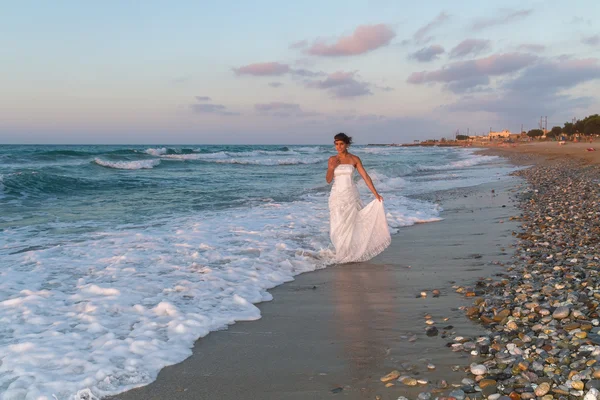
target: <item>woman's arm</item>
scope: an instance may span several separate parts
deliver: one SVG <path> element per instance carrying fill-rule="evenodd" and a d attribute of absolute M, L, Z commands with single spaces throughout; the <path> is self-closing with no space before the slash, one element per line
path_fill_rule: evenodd
<path fill-rule="evenodd" d="M 356 162 L 356 168 L 368 187 L 374 195 L 379 201 L 383 201 L 383 198 L 379 194 L 375 188 L 370 177 L 364 168 L 361 161 L 359 157 L 355 156 Z"/>
<path fill-rule="evenodd" d="M 340 162 L 337 156 L 333 156 L 329 158 L 328 164 L 328 168 L 326 176 L 326 180 L 329 185 L 333 179 L 334 175 L 334 171 L 337 166 Z"/>

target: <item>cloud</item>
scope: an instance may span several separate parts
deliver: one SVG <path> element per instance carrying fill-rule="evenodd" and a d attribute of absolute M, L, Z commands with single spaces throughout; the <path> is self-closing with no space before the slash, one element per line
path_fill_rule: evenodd
<path fill-rule="evenodd" d="M 303 117 L 316 116 L 321 114 L 314 112 L 307 112 L 303 111 L 300 105 L 296 103 L 276 102 L 272 102 L 270 103 L 258 103 L 254 105 L 255 110 L 264 115 L 274 116 L 279 117 L 288 117 L 292 116 L 299 117 Z"/>
<path fill-rule="evenodd" d="M 518 71 L 530 65 L 536 61 L 538 57 L 534 55 L 523 53 L 506 53 L 473 60 L 454 62 L 447 65 L 438 70 L 417 72 L 413 73 L 408 77 L 407 82 L 414 84 L 421 84 L 438 82 L 449 84 L 446 89 L 453 90 L 465 90 L 473 87 L 475 83 L 480 84 L 484 82 L 484 78 L 503 75 Z"/>
<path fill-rule="evenodd" d="M 394 31 L 389 27 L 383 24 L 375 25 L 364 25 L 357 27 L 353 33 L 349 36 L 341 37 L 335 44 L 328 44 L 319 40 L 314 43 L 306 52 L 311 55 L 336 57 L 337 56 L 347 56 L 363 54 L 384 46 L 388 44 L 396 35 Z"/>
<path fill-rule="evenodd" d="M 472 25 L 472 29 L 478 31 L 494 26 L 499 25 L 504 25 L 526 17 L 533 13 L 533 9 L 513 10 L 509 10 L 505 9 L 500 11 L 498 16 L 491 18 L 480 18 L 475 21 Z"/>
<path fill-rule="evenodd" d="M 591 80 L 600 79 L 600 60 L 593 58 L 585 59 L 574 59 L 555 61 L 546 61 L 535 65 L 527 69 L 518 77 L 503 86 L 507 89 L 517 91 L 521 93 L 526 92 L 533 92 L 539 95 L 546 94 L 555 93 L 560 90 L 567 89 Z"/>
<path fill-rule="evenodd" d="M 282 86 L 284 85 L 280 82 L 270 82 L 269 85 L 270 87 L 277 88 Z"/>
<path fill-rule="evenodd" d="M 460 58 L 468 56 L 474 56 L 478 55 L 486 50 L 490 49 L 490 40 L 470 39 L 466 39 L 457 45 L 451 50 L 449 54 L 450 58 Z"/>
<path fill-rule="evenodd" d="M 443 47 L 439 45 L 432 45 L 421 49 L 410 55 L 410 58 L 413 58 L 420 62 L 429 62 L 438 58 L 441 53 L 442 55 L 445 51 Z"/>
<path fill-rule="evenodd" d="M 568 95 L 565 91 L 594 80 L 600 80 L 600 60 L 592 58 L 587 59 L 553 60 L 545 59 L 527 68 L 519 75 L 502 83 L 493 92 L 481 95 L 463 96 L 456 102 L 445 107 L 448 111 L 471 112 L 482 112 L 491 113 L 505 120 L 524 122 L 540 115 L 564 115 L 572 115 L 576 109 L 585 109 L 594 104 L 597 100 L 588 96 Z"/>
<path fill-rule="evenodd" d="M 415 32 L 413 36 L 413 40 L 418 44 L 423 44 L 429 42 L 434 38 L 432 36 L 428 36 L 430 32 L 444 23 L 450 19 L 450 17 L 446 12 L 442 12 L 436 16 L 432 21 L 420 28 Z"/>
<path fill-rule="evenodd" d="M 348 72 L 338 71 L 327 76 L 324 80 L 318 81 L 310 81 L 306 83 L 307 87 L 322 89 L 327 90 L 335 96 L 339 98 L 360 96 L 372 94 L 369 83 L 360 81 L 355 78 L 357 72 Z"/>
<path fill-rule="evenodd" d="M 300 40 L 302 41 L 298 41 L 291 44 L 289 46 L 290 49 L 298 49 L 306 47 L 308 45 L 308 41 L 306 40 Z"/>
<path fill-rule="evenodd" d="M 306 77 L 313 77 L 326 75 L 325 73 L 321 72 L 316 72 L 305 69 L 291 69 L 290 73 L 297 76 Z"/>
<path fill-rule="evenodd" d="M 255 63 L 233 69 L 236 74 L 237 75 L 266 76 L 281 76 L 289 73 L 291 75 L 303 77 L 316 77 L 325 75 L 325 73 L 312 71 L 302 68 L 293 69 L 287 64 L 276 62 L 269 62 L 267 63 Z"/>
<path fill-rule="evenodd" d="M 592 36 L 584 37 L 581 41 L 583 43 L 587 45 L 594 46 L 599 46 L 600 44 L 600 35 L 594 35 Z"/>
<path fill-rule="evenodd" d="M 531 52 L 538 53 L 543 52 L 546 48 L 546 46 L 538 44 L 520 44 L 517 49 L 520 51 Z"/>
<path fill-rule="evenodd" d="M 481 75 L 478 76 L 468 77 L 464 79 L 450 82 L 446 86 L 447 89 L 454 93 L 464 93 L 478 91 L 484 91 L 483 87 L 490 84 L 490 80 L 489 76 Z"/>
<path fill-rule="evenodd" d="M 208 104 L 203 104 L 195 103 L 190 105 L 190 109 L 195 113 L 200 114 L 216 114 L 220 115 L 229 116 L 240 115 L 240 113 L 236 112 L 229 111 L 225 105 L 219 104 L 214 104 L 210 103 Z M 206 101 L 211 101 L 210 97 L 202 96 L 196 96 L 197 101 L 201 102 Z"/>
<path fill-rule="evenodd" d="M 238 75 L 268 76 L 277 76 L 282 75 L 290 71 L 289 65 L 276 62 L 268 62 L 264 63 L 257 63 L 251 64 L 237 68 L 232 69 Z"/>

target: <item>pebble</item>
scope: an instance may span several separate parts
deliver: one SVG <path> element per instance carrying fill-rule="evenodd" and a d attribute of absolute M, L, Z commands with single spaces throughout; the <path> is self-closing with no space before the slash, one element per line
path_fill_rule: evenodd
<path fill-rule="evenodd" d="M 386 375 L 380 378 L 381 382 L 387 382 L 398 379 L 400 377 L 400 373 L 398 370 L 394 370 L 392 371 Z"/>
<path fill-rule="evenodd" d="M 479 364 L 471 364 L 470 369 L 471 373 L 474 375 L 483 375 L 487 373 L 487 369 L 485 365 Z"/>
<path fill-rule="evenodd" d="M 600 397 L 600 391 L 594 388 L 592 388 L 585 394 L 584 399 L 585 400 L 598 400 Z"/>
<path fill-rule="evenodd" d="M 398 381 L 399 381 L 405 385 L 410 386 L 415 386 L 418 384 L 417 380 L 411 377 L 405 376 L 403 376 L 398 379 Z"/>
<path fill-rule="evenodd" d="M 568 307 L 564 306 L 560 306 L 556 308 L 557 309 L 553 312 L 552 317 L 555 319 L 561 320 L 568 317 L 570 313 L 570 309 Z"/>
<path fill-rule="evenodd" d="M 426 329 L 426 335 L 430 337 L 437 336 L 439 331 L 438 330 L 435 326 L 431 326 Z"/>
<path fill-rule="evenodd" d="M 449 397 L 452 397 L 456 399 L 457 400 L 464 400 L 465 398 L 465 392 L 459 389 L 455 390 L 453 390 L 453 391 L 449 393 Z"/>
<path fill-rule="evenodd" d="M 476 378 L 477 385 L 461 384 L 447 396 L 462 400 L 467 396 L 483 396 L 491 400 L 527 400 L 536 398 L 544 400 L 579 398 L 586 400 L 600 400 L 600 369 L 596 363 L 600 358 L 600 207 L 600 166 L 579 164 L 577 160 L 565 159 L 531 162 L 532 155 L 515 153 L 510 155 L 517 161 L 532 166 L 513 173 L 525 180 L 515 191 L 521 215 L 511 220 L 520 225 L 512 232 L 515 239 L 513 258 L 491 277 L 478 280 L 473 285 L 455 286 L 455 291 L 465 297 L 473 297 L 473 304 L 463 307 L 467 317 L 482 324 L 488 333 L 478 337 L 455 337 L 453 343 L 446 345 L 454 351 L 477 355 L 477 363 L 452 369 L 468 371 Z M 472 388 L 481 392 L 472 395 L 464 393 Z"/>
<path fill-rule="evenodd" d="M 550 384 L 547 382 L 543 382 L 535 388 L 535 392 L 534 390 L 536 396 L 541 397 L 545 395 L 549 392 L 550 388 Z"/>

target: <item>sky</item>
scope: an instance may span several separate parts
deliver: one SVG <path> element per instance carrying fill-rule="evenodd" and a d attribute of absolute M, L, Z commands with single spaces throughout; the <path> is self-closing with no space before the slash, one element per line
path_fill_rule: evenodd
<path fill-rule="evenodd" d="M 600 12 L 598 0 L 501 0 L 426 0 L 421 2 L 393 0 L 330 0 L 287 2 L 273 0 L 235 1 L 65 1 L 0 0 L 0 143 L 63 144 L 331 144 L 333 134 L 346 131 L 358 143 L 406 143 L 415 140 L 453 138 L 456 132 L 478 134 L 507 129 L 513 132 L 538 128 L 540 117 L 547 118 L 547 128 L 600 112 L 600 24 L 593 20 Z"/>

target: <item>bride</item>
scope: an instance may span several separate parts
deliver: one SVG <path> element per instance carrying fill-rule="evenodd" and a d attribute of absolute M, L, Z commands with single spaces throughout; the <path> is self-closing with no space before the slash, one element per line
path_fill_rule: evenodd
<path fill-rule="evenodd" d="M 334 143 L 338 154 L 329 158 L 326 179 L 327 183 L 334 181 L 329 198 L 330 220 L 330 234 L 331 240 L 336 250 L 336 262 L 341 263 L 367 261 L 380 253 L 391 244 L 391 239 L 383 205 L 383 199 L 376 190 L 371 179 L 363 167 L 360 158 L 348 152 L 348 148 L 352 142 L 352 138 L 343 133 L 334 136 Z M 357 170 L 376 199 L 364 207 L 353 179 L 353 170 Z"/>

